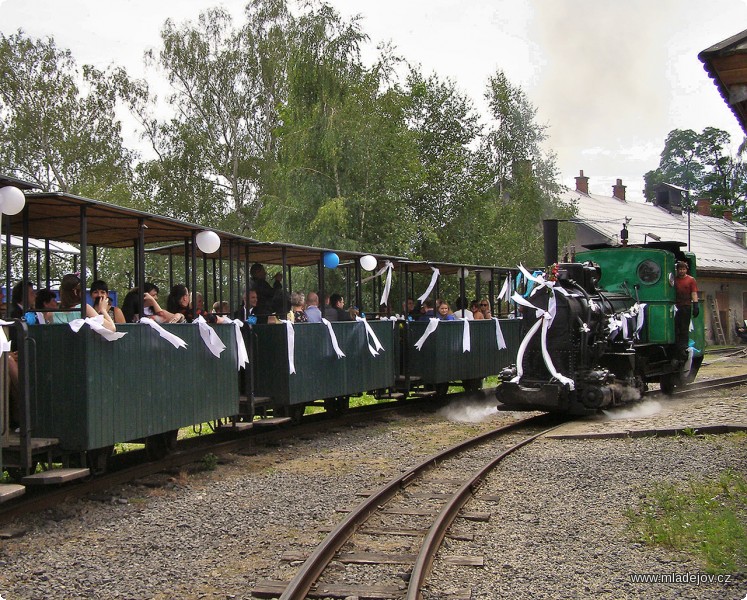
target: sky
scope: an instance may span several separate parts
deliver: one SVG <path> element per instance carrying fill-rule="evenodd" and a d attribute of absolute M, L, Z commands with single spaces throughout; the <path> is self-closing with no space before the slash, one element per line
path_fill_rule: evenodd
<path fill-rule="evenodd" d="M 555 153 L 562 183 L 574 188 L 574 178 L 583 169 L 592 193 L 611 195 L 616 179 L 621 179 L 629 200 L 642 200 L 643 174 L 657 167 L 667 134 L 674 129 L 692 129 L 699 133 L 708 125 L 730 132 L 734 151 L 744 137 L 742 131 L 697 57 L 699 52 L 747 28 L 747 0 L 329 0 L 345 18 L 360 14 L 362 29 L 371 39 L 362 56 L 372 62 L 379 43 L 388 43 L 409 62 L 419 66 L 426 76 L 432 74 L 453 81 L 459 90 L 471 98 L 480 112 L 487 113 L 483 95 L 489 77 L 501 69 L 513 84 L 521 87 L 537 110 L 537 123 L 547 126 L 548 149 Z M 0 0 L 0 32 L 7 35 L 21 28 L 31 37 L 53 36 L 58 47 L 69 48 L 79 65 L 84 63 L 103 68 L 113 64 L 126 67 L 133 76 L 156 76 L 142 64 L 144 51 L 160 48 L 160 28 L 167 17 L 178 23 L 193 20 L 206 8 L 221 4 L 241 23 L 245 0 L 108 0 Z"/>

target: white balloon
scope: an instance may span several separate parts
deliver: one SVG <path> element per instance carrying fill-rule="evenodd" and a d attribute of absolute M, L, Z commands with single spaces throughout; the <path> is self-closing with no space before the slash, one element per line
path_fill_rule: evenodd
<path fill-rule="evenodd" d="M 214 231 L 202 231 L 196 235 L 196 243 L 198 248 L 205 254 L 211 254 L 215 252 L 220 248 L 221 242 L 220 237 Z"/>
<path fill-rule="evenodd" d="M 377 260 L 374 256 L 370 255 L 366 255 L 360 258 L 360 264 L 363 269 L 367 271 L 372 271 L 376 268 L 377 264 Z"/>
<path fill-rule="evenodd" d="M 460 267 L 458 271 L 458 275 L 465 278 L 469 276 L 469 271 L 468 269 L 464 267 Z"/>
<path fill-rule="evenodd" d="M 480 272 L 480 277 L 483 282 L 488 282 L 491 280 L 492 272 L 488 270 L 484 270 Z"/>
<path fill-rule="evenodd" d="M 12 186 L 6 186 L 1 188 L 0 189 L 0 212 L 9 215 L 14 215 L 20 212 L 25 207 L 25 197 L 23 193 L 19 188 Z"/>

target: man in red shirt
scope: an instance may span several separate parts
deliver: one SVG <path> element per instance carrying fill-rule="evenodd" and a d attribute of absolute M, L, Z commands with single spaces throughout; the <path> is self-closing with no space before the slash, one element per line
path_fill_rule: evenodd
<path fill-rule="evenodd" d="M 698 295 L 697 284 L 695 279 L 687 273 L 688 269 L 688 263 L 684 261 L 677 261 L 676 266 L 675 288 L 676 294 L 676 305 L 677 311 L 675 315 L 675 344 L 681 355 L 681 359 L 685 357 L 689 342 L 689 327 L 691 319 L 699 315 Z"/>

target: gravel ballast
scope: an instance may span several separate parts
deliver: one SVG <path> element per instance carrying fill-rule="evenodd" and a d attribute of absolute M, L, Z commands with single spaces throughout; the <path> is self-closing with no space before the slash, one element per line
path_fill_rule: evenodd
<path fill-rule="evenodd" d="M 308 554 L 323 537 L 320 527 L 335 525 L 342 517 L 336 510 L 354 507 L 359 500 L 355 493 L 380 485 L 422 457 L 459 439 L 516 418 L 512 413 L 494 413 L 488 400 L 471 412 L 486 414 L 486 420 L 478 424 L 449 421 L 444 412 L 358 427 L 336 429 L 244 455 L 227 456 L 216 471 L 168 476 L 165 485 L 154 487 L 143 483 L 124 486 L 102 497 L 71 503 L 0 528 L 25 528 L 25 535 L 0 542 L 0 594 L 8 600 L 20 598 L 249 598 L 256 582 L 267 579 L 290 580 L 299 565 L 279 560 L 287 550 Z M 695 476 L 718 476 L 726 467 L 747 476 L 747 437 L 740 433 L 721 436 L 593 440 L 545 439 L 513 455 L 481 489 L 472 509 L 494 514 L 488 523 L 469 523 L 476 536 L 473 542 L 446 541 L 445 553 L 483 555 L 485 567 L 447 567 L 437 562 L 428 598 L 436 598 L 449 591 L 470 588 L 474 598 L 741 598 L 747 593 L 747 579 L 741 574 L 727 584 L 671 584 L 631 583 L 633 573 L 704 573 L 703 568 L 691 557 L 638 544 L 628 530 L 624 511 L 637 505 L 643 493 L 656 481 L 684 482 Z M 499 502 L 482 502 L 480 495 L 500 496 Z"/>

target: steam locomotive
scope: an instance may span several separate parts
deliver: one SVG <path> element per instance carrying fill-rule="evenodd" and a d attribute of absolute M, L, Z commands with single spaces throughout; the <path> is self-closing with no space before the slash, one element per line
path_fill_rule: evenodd
<path fill-rule="evenodd" d="M 662 391 L 670 395 L 676 387 L 693 380 L 703 360 L 704 326 L 702 315 L 692 319 L 689 344 L 686 351 L 675 346 L 675 263 L 680 260 L 688 262 L 690 275 L 696 275 L 696 256 L 683 250 L 680 242 L 652 242 L 648 244 L 619 246 L 595 245 L 576 256 L 576 262 L 555 264 L 548 272 L 536 276 L 525 272 L 531 289 L 523 294 L 516 293 L 513 298 L 523 309 L 522 339 L 515 364 L 502 370 L 496 394 L 502 410 L 538 410 L 576 415 L 586 415 L 639 400 L 651 383 L 658 383 Z"/>

